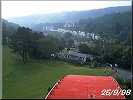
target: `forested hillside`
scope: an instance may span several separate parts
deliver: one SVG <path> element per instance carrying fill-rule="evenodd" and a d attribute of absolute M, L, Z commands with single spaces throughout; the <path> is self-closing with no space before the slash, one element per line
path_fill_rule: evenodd
<path fill-rule="evenodd" d="M 132 46 L 131 48 L 132 34 L 132 26 L 131 22 L 132 16 L 131 10 L 129 10 L 129 11 L 121 13 L 118 13 L 108 14 L 101 17 L 99 17 L 93 20 L 80 20 L 79 23 L 79 29 L 86 32 L 87 35 L 87 32 L 93 32 L 101 37 L 101 39 L 92 42 L 96 45 L 94 47 L 92 46 L 88 47 L 88 46 L 82 46 L 81 44 L 81 51 L 90 51 L 94 54 L 99 55 L 99 57 L 96 61 L 103 63 L 107 62 L 112 63 L 117 63 L 121 68 L 130 69 L 131 67 L 131 52 Z M 84 47 L 84 49 L 82 48 Z"/>
<path fill-rule="evenodd" d="M 117 36 L 119 39 L 123 40 L 127 39 L 128 34 L 131 33 L 132 25 L 131 21 L 132 15 L 131 10 L 126 12 L 120 13 L 118 13 L 108 14 L 101 17 L 99 17 L 93 20 L 84 20 L 84 19 L 79 21 L 80 29 L 83 30 L 88 31 L 86 32 L 91 32 L 98 33 L 103 32 L 109 35 L 113 35 L 112 34 Z"/>
<path fill-rule="evenodd" d="M 16 32 L 16 31 L 19 26 L 20 25 L 10 22 L 6 21 L 8 20 L 2 19 L 2 35 L 3 43 L 6 43 L 11 35 Z"/>

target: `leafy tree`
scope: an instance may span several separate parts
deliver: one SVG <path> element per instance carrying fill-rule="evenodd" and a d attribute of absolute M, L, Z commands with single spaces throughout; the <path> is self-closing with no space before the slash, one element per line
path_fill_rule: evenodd
<path fill-rule="evenodd" d="M 19 27 L 17 30 L 17 32 L 12 35 L 11 38 L 9 47 L 14 51 L 12 52 L 14 52 L 21 56 L 23 62 L 26 63 L 27 62 L 30 51 L 32 48 L 31 48 L 33 43 L 32 32 L 33 31 L 28 28 L 23 27 Z"/>
<path fill-rule="evenodd" d="M 38 40 L 37 43 L 38 44 L 37 47 L 37 54 L 38 58 L 50 58 L 52 53 L 53 54 L 54 54 L 62 49 L 62 44 L 61 46 L 60 41 L 53 37 L 49 36 L 46 37 Z"/>
<path fill-rule="evenodd" d="M 65 43 L 65 47 L 70 48 L 74 45 L 74 39 L 72 38 L 74 38 L 72 34 L 68 32 L 66 32 L 63 37 Z"/>
<path fill-rule="evenodd" d="M 94 45 L 81 44 L 78 46 L 79 51 L 82 53 L 84 53 L 94 55 L 98 55 L 98 53 L 97 49 L 95 45 L 93 46 Z"/>
<path fill-rule="evenodd" d="M 3 19 L 2 20 L 2 41 L 3 45 L 8 45 L 9 39 L 10 41 L 10 36 L 14 33 L 15 33 L 17 29 L 17 28 L 20 26 L 14 23 L 9 22 Z"/>

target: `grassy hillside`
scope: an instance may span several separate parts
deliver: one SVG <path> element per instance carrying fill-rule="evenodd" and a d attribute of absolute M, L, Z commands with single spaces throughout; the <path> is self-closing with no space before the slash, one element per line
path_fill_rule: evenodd
<path fill-rule="evenodd" d="M 48 88 L 51 86 L 59 79 L 63 76 L 68 74 L 93 75 L 108 75 L 112 72 L 108 69 L 106 70 L 102 68 L 97 68 L 90 69 L 92 68 L 87 68 L 84 66 L 82 66 L 82 67 L 66 63 L 65 62 L 52 60 L 52 61 L 47 60 L 43 61 L 30 61 L 29 63 L 25 64 L 22 63 L 18 61 L 18 57 L 11 53 L 9 48 L 5 47 L 4 46 L 3 53 L 3 98 L 42 98 L 46 96 Z"/>

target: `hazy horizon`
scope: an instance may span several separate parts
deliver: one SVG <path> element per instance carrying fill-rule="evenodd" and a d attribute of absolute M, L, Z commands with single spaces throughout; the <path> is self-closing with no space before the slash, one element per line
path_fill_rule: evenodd
<path fill-rule="evenodd" d="M 43 14 L 58 13 L 72 11 L 81 11 L 90 10 L 106 8 L 110 7 L 123 6 L 131 6 L 131 1 L 2 1 L 2 18 L 8 19 L 9 18 L 15 17 L 19 17 L 38 14 Z"/>

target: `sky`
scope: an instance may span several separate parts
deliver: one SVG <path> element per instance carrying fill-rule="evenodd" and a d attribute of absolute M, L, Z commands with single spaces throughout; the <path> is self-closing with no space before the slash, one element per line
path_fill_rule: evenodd
<path fill-rule="evenodd" d="M 25 16 L 34 14 L 38 14 L 53 13 L 67 11 L 75 11 L 88 10 L 104 8 L 108 7 L 121 6 L 126 6 L 131 5 L 131 0 L 127 0 L 129 1 L 2 1 L 1 6 L 2 4 L 2 12 L 1 10 L 2 14 L 2 18 L 9 18 L 14 17 Z"/>

